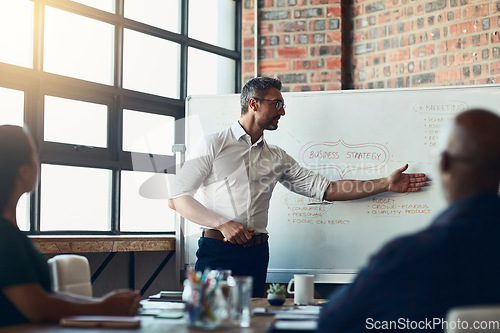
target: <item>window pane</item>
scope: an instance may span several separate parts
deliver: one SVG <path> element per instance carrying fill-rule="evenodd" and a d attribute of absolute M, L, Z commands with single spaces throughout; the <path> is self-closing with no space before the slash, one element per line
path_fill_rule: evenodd
<path fill-rule="evenodd" d="M 235 48 L 235 0 L 189 0 L 189 37 L 222 47 L 234 50 Z"/>
<path fill-rule="evenodd" d="M 181 12 L 179 0 L 149 0 L 146 2 L 143 0 L 125 0 L 124 7 L 124 13 L 125 17 L 163 29 L 178 33 L 180 33 L 180 22 Z"/>
<path fill-rule="evenodd" d="M 29 195 L 28 193 L 24 193 L 20 198 L 17 205 L 16 210 L 16 217 L 18 226 L 20 230 L 24 231 L 28 231 L 30 230 L 29 209 Z"/>
<path fill-rule="evenodd" d="M 0 87 L 0 125 L 6 125 L 4 124 L 23 126 L 24 120 L 24 92 L 16 90 L 4 88 Z"/>
<path fill-rule="evenodd" d="M 32 1 L 20 0 L 2 0 L 0 3 L 0 62 L 31 68 L 33 63 L 33 20 L 34 6 Z"/>
<path fill-rule="evenodd" d="M 115 0 L 74 0 L 72 1 L 76 2 L 92 7 L 105 11 L 114 13 L 115 9 Z"/>
<path fill-rule="evenodd" d="M 47 141 L 82 145 L 96 147 L 107 147 L 107 106 L 105 105 L 67 99 L 49 96 L 45 96 L 44 129 L 44 140 Z"/>
<path fill-rule="evenodd" d="M 110 200 L 111 174 L 110 170 L 42 164 L 41 173 L 41 206 L 40 211 L 41 215 L 40 226 L 41 231 L 69 230 L 73 231 L 78 230 L 105 231 L 110 229 Z"/>
<path fill-rule="evenodd" d="M 46 6 L 45 11 L 44 67 L 45 71 L 104 84 L 113 84 L 113 69 L 114 27 L 109 24 Z"/>
<path fill-rule="evenodd" d="M 121 217 L 120 221 L 121 231 L 174 231 L 174 212 L 168 206 L 168 198 L 147 199 L 151 197 L 147 189 L 151 184 L 159 186 L 166 186 L 169 175 L 144 172 L 122 171 L 121 186 Z M 142 197 L 141 193 L 146 195 Z"/>
<path fill-rule="evenodd" d="M 130 110 L 124 110 L 123 115 L 123 150 L 126 151 L 147 153 L 167 155 L 173 155 L 172 150 L 172 145 L 174 144 L 175 132 L 174 128 L 175 118 L 173 117 L 134 111 Z"/>
<path fill-rule="evenodd" d="M 179 70 L 180 48 L 179 44 L 167 41 L 148 35 L 125 29 L 124 34 L 123 76 L 123 84 L 124 88 L 173 98 L 179 98 Z"/>
<path fill-rule="evenodd" d="M 196 49 L 192 48 L 189 48 L 188 55 L 188 95 L 205 94 L 220 94 L 235 93 L 235 72 L 236 66 L 234 60 Z"/>

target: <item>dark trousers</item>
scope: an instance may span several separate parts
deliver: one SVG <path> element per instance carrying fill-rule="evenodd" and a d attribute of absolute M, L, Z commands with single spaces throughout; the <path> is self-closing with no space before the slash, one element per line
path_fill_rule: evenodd
<path fill-rule="evenodd" d="M 203 272 L 206 268 L 213 269 L 230 269 L 233 276 L 253 276 L 253 297 L 264 297 L 268 263 L 269 261 L 269 250 L 268 241 L 258 245 L 246 247 L 242 245 L 234 244 L 215 239 L 201 237 L 198 242 L 199 247 L 196 254 L 198 259 L 195 266 L 195 270 Z"/>

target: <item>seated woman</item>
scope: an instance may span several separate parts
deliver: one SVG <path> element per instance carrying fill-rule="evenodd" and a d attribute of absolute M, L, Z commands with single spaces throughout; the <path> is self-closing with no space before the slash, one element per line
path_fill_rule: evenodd
<path fill-rule="evenodd" d="M 18 229 L 16 218 L 16 207 L 19 199 L 23 193 L 31 191 L 37 182 L 38 170 L 37 153 L 31 137 L 19 126 L 2 125 L 0 129 L 0 283 L 0 327 L 27 322 L 56 322 L 62 317 L 68 315 L 135 315 L 140 307 L 140 297 L 136 292 L 127 290 L 112 292 L 101 298 L 87 298 L 65 294 L 51 293 L 51 285 L 48 265 L 42 254 L 38 251 L 34 244 Z"/>

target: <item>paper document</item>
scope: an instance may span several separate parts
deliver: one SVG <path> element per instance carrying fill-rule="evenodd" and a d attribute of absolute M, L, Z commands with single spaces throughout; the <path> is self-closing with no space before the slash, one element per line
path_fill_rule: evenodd
<path fill-rule="evenodd" d="M 269 331 L 272 332 L 316 332 L 318 325 L 317 320 L 292 321 L 288 320 L 277 320 L 272 323 Z"/>

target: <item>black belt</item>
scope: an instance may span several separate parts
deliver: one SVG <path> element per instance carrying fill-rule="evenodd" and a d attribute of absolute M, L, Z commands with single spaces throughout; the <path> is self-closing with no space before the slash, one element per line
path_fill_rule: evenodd
<path fill-rule="evenodd" d="M 264 233 L 260 233 L 262 234 L 253 235 L 251 239 L 241 245 L 248 246 L 253 246 L 258 245 L 264 243 L 268 241 L 268 234 Z M 202 232 L 202 237 L 220 240 L 224 240 L 224 236 L 222 234 L 219 230 L 211 229 L 207 229 Z"/>

